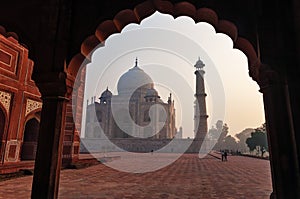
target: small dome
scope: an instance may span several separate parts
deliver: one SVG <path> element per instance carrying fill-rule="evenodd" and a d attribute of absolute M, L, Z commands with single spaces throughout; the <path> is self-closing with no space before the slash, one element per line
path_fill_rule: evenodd
<path fill-rule="evenodd" d="M 195 65 L 193 66 L 198 69 L 202 69 L 205 65 L 201 59 L 200 58 L 199 56 L 198 59 Z"/>
<path fill-rule="evenodd" d="M 136 60 L 136 65 L 121 76 L 118 82 L 117 86 L 118 94 L 130 93 L 141 87 L 146 89 L 151 88 L 153 88 L 153 81 L 150 76 L 137 66 L 137 62 Z"/>
<path fill-rule="evenodd" d="M 153 88 L 151 88 L 147 90 L 145 97 L 159 97 L 158 94 L 158 92 Z"/>
<path fill-rule="evenodd" d="M 112 92 L 108 90 L 108 88 L 100 95 L 102 96 L 98 99 L 102 100 L 107 99 L 112 97 Z"/>

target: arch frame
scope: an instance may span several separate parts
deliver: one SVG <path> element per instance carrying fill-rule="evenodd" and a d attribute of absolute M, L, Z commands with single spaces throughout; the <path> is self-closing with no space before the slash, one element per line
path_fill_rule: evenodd
<path fill-rule="evenodd" d="M 4 125 L 2 137 L 0 140 L 0 159 L 1 163 L 0 164 L 4 164 L 5 154 L 6 145 L 8 133 L 7 131 L 9 126 L 8 124 L 9 122 L 9 113 L 6 112 L 5 109 L 1 103 L 0 104 L 0 110 L 4 116 Z"/>
<path fill-rule="evenodd" d="M 21 157 L 23 156 L 24 145 L 25 147 L 24 143 L 29 141 L 24 141 L 25 137 L 27 123 L 32 120 L 36 120 L 36 122 L 37 122 L 39 126 L 40 124 L 40 118 L 34 114 L 38 113 L 37 112 L 30 114 L 26 119 L 25 121 L 24 119 L 24 128 L 22 132 L 22 140 L 20 142 L 21 148 L 19 152 L 19 158 L 21 161 L 25 160 Z M 38 130 L 36 140 L 36 145 L 34 147 L 36 151 L 37 148 L 39 132 Z M 32 160 L 36 159 L 35 158 L 31 159 Z M 28 142 L 32 142 L 34 141 L 30 141 Z M 36 153 L 35 151 L 34 154 Z M 26 161 L 26 158 L 25 159 Z"/>
<path fill-rule="evenodd" d="M 85 38 L 81 45 L 80 52 L 73 56 L 68 65 L 67 70 L 69 74 L 76 75 L 82 65 L 86 66 L 91 61 L 91 57 L 95 50 L 105 46 L 105 40 L 110 36 L 114 34 L 120 34 L 124 27 L 131 23 L 140 24 L 141 21 L 152 15 L 154 12 L 158 11 L 164 14 L 168 14 L 175 18 L 182 16 L 186 16 L 192 18 L 196 24 L 202 22 L 208 23 L 214 27 L 216 33 L 222 33 L 230 37 L 233 43 L 233 48 L 240 50 L 247 56 L 248 64 L 249 76 L 255 81 L 259 83 L 260 81 L 260 75 L 259 75 L 261 63 L 259 56 L 251 42 L 238 34 L 238 27 L 232 22 L 225 19 L 221 19 L 213 9 L 205 7 L 196 8 L 193 4 L 185 1 L 173 4 L 172 2 L 159 0 L 147 0 L 137 5 L 132 9 L 125 9 L 120 11 L 111 19 L 102 20 L 93 34 Z"/>
<path fill-rule="evenodd" d="M 172 12 L 172 16 L 175 13 L 181 13 L 178 15 L 185 15 L 195 17 L 194 8 L 193 3 L 191 7 L 189 2 L 187 5 L 182 4 L 177 6 L 175 10 L 174 5 L 174 4 L 169 1 L 154 0 L 152 1 L 147 1 L 143 3 L 148 4 L 148 6 L 141 6 L 139 9 L 145 8 L 145 11 L 134 10 L 130 10 L 130 12 L 134 11 L 138 14 L 134 14 L 133 16 L 141 16 L 148 15 L 148 17 L 152 11 L 153 13 L 153 9 L 150 8 L 154 6 L 158 11 L 158 9 L 166 12 Z M 84 63 L 85 58 L 90 58 L 91 54 L 92 54 L 93 48 L 89 48 L 90 44 L 92 47 L 95 43 L 102 42 L 98 39 L 94 40 L 95 34 L 92 34 L 90 40 L 86 42 L 89 45 L 84 45 L 83 48 L 84 48 L 81 52 L 74 56 L 73 58 L 76 56 L 80 63 L 79 65 L 72 63 L 73 59 L 71 61 L 69 64 L 68 70 L 74 69 L 73 71 L 77 72 L 76 71 L 81 64 L 83 61 Z M 261 75 L 258 75 L 261 73 L 260 68 L 260 59 L 252 59 L 252 64 L 248 64 L 249 72 L 250 76 L 256 81 L 260 82 L 261 80 Z M 252 43 L 247 40 L 245 42 L 241 41 L 242 42 L 237 42 L 236 41 L 235 46 L 241 46 L 238 48 L 247 48 L 245 49 L 251 48 L 255 51 L 252 44 L 249 48 L 249 45 L 247 45 Z M 270 14 L 270 18 L 274 17 L 278 17 L 278 15 L 272 14 L 271 10 L 274 10 L 274 12 L 278 11 L 278 7 L 277 9 L 273 9 L 275 5 L 278 6 L 279 2 L 274 2 L 274 6 L 269 2 L 264 4 L 271 4 L 271 8 L 267 10 L 268 12 L 269 10 L 268 15 Z M 211 13 L 210 13 L 211 17 L 207 20 L 213 21 L 211 23 L 215 22 L 214 23 L 218 24 L 218 20 L 217 22 L 213 16 L 215 15 Z M 110 27 L 115 27 L 114 22 L 118 22 L 118 24 L 119 28 L 122 27 L 122 23 L 121 23 L 117 21 L 120 19 L 115 19 L 117 20 L 111 20 L 109 21 L 113 21 L 113 26 Z M 243 51 L 245 53 L 247 57 L 249 63 L 249 57 L 252 57 L 249 55 L 255 55 L 260 53 L 258 53 L 253 54 L 250 49 L 248 55 Z M 283 11 L 283 18 L 283 19 L 287 19 L 290 18 L 284 15 L 285 14 L 287 14 L 287 9 Z M 240 39 L 239 38 L 243 40 L 243 37 L 237 37 L 236 40 Z M 142 17 L 140 17 L 137 21 L 141 21 Z M 258 56 L 254 56 L 255 58 L 259 58 L 259 54 Z M 112 22 L 108 22 L 108 27 L 109 25 Z M 186 7 L 183 9 L 179 8 L 181 7 Z M 295 14 L 292 12 L 288 14 Z M 184 13 L 183 10 L 187 10 Z M 75 63 L 78 62 L 75 59 Z M 116 30 L 120 32 L 117 28 Z M 273 122 L 275 122 L 274 120 L 273 118 Z M 176 5 L 179 4 L 178 2 Z M 299 99 L 299 96 L 295 96 L 298 97 Z M 54 27 L 57 28 L 57 26 Z M 235 39 L 235 37 L 232 38 Z M 123 18 L 121 21 L 122 22 Z"/>

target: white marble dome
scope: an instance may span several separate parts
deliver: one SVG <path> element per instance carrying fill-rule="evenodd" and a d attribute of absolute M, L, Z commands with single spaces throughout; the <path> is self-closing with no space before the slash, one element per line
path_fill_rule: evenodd
<path fill-rule="evenodd" d="M 121 76 L 118 82 L 117 86 L 118 94 L 122 94 L 131 93 L 137 89 L 137 88 L 141 87 L 145 89 L 148 89 L 153 88 L 153 81 L 150 76 L 137 66 L 137 62 L 136 60 L 136 65 Z"/>

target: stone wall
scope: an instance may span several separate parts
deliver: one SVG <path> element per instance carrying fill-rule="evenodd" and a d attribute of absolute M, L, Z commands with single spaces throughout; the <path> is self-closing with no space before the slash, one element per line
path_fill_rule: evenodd
<path fill-rule="evenodd" d="M 137 138 L 113 139 L 103 139 L 81 138 L 80 147 L 80 153 L 95 153 L 116 152 L 120 152 L 124 151 L 135 152 L 147 153 L 152 151 L 156 152 L 177 153 L 199 153 L 201 142 L 203 146 L 204 145 L 209 146 L 208 144 L 202 141 L 198 141 L 191 139 L 141 139 Z M 205 150 L 203 149 L 201 150 L 206 152 L 210 151 L 208 146 Z"/>

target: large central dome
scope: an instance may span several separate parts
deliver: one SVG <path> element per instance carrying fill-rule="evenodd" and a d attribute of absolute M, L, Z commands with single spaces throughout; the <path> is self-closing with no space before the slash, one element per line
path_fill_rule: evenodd
<path fill-rule="evenodd" d="M 122 75 L 119 80 L 117 86 L 118 94 L 122 94 L 131 93 L 136 90 L 136 89 L 141 87 L 142 88 L 146 89 L 153 88 L 153 81 L 150 76 L 146 73 L 140 68 L 139 68 L 137 64 L 137 59 L 135 65 L 135 66 Z"/>

